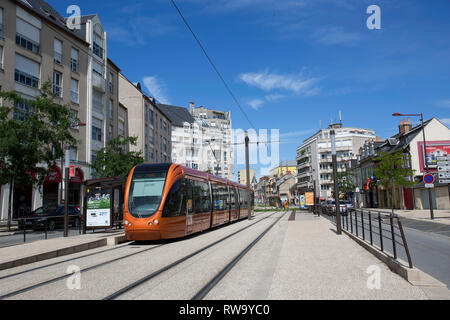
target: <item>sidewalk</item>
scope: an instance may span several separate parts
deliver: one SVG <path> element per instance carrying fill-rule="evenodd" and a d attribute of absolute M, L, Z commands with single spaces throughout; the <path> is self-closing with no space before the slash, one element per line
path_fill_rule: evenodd
<path fill-rule="evenodd" d="M 11 268 L 44 260 L 75 253 L 107 245 L 115 245 L 126 240 L 123 231 L 111 231 L 109 232 L 93 233 L 65 238 L 61 237 L 47 240 L 42 240 L 8 247 L 0 248 L 0 270 Z"/>
<path fill-rule="evenodd" d="M 351 239 L 345 234 L 338 236 L 335 232 L 335 226 L 323 217 L 313 219 L 308 218 L 309 214 L 297 213 L 295 221 L 289 221 L 269 294 L 269 299 L 390 299 L 429 299 L 422 289 L 414 286 L 393 272 L 383 263 Z M 380 289 L 370 289 L 367 284 L 373 270 L 369 274 L 367 270 L 371 268 L 380 270 Z"/>

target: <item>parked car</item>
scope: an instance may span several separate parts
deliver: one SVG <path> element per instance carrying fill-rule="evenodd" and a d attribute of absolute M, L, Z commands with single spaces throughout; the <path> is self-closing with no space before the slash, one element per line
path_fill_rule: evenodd
<path fill-rule="evenodd" d="M 23 228 L 24 224 L 27 227 L 31 227 L 35 230 L 48 228 L 46 229 L 50 231 L 60 228 L 64 228 L 64 206 L 60 206 L 56 208 L 41 207 L 32 212 L 29 219 L 23 220 L 19 220 L 19 227 Z M 81 208 L 77 206 L 69 205 L 68 210 L 68 215 L 69 219 L 68 224 L 72 227 L 79 227 L 83 219 L 80 209 Z"/>
<path fill-rule="evenodd" d="M 349 205 L 347 202 L 349 201 L 340 200 L 339 204 L 340 208 L 340 214 L 345 216 L 346 215 L 348 214 Z M 336 213 L 336 203 L 334 200 L 330 200 L 329 202 L 328 200 L 328 206 L 331 210 L 333 215 L 337 214 Z"/>

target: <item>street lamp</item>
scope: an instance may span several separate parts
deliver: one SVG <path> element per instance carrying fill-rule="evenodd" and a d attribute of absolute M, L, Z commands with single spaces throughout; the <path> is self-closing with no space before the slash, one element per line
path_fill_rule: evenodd
<path fill-rule="evenodd" d="M 427 149 L 425 135 L 425 128 L 423 122 L 423 113 L 413 114 L 406 114 L 394 113 L 391 115 L 396 117 L 399 116 L 410 116 L 408 117 L 415 116 L 420 116 L 422 129 L 423 137 L 424 148 L 424 152 L 423 154 L 424 158 L 423 160 L 425 164 L 426 173 L 428 174 L 429 172 L 428 162 L 426 158 L 426 151 Z M 432 197 L 431 188 L 427 188 L 428 190 L 429 201 L 430 213 L 431 219 L 434 220 L 434 216 L 433 207 Z"/>

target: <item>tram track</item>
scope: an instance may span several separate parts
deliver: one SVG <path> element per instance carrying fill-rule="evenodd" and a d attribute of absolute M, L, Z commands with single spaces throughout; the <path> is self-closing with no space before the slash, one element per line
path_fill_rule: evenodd
<path fill-rule="evenodd" d="M 164 267 L 159 269 L 121 289 L 106 297 L 102 300 L 112 300 L 116 299 L 125 294 L 137 288 L 156 277 L 190 259 L 221 243 L 235 235 L 260 222 L 273 216 L 280 212 L 276 212 L 244 228 L 233 233 L 218 240 L 213 243 L 203 247 L 200 249 Z M 256 240 L 252 242 L 250 246 L 245 249 L 245 253 L 238 259 L 235 258 L 232 262 L 234 262 L 233 266 L 266 234 L 269 230 L 285 216 L 284 212 L 278 219 L 262 232 Z"/>
<path fill-rule="evenodd" d="M 73 274 L 65 274 L 29 286 L 0 295 L 0 300 L 2 300 L 16 296 L 26 292 L 31 291 L 37 288 L 57 282 L 66 279 Z M 159 244 L 143 250 L 129 254 L 93 265 L 80 270 L 80 273 L 88 272 L 110 264 L 148 252 L 166 245 L 167 244 Z M 276 212 L 266 217 L 262 218 L 255 222 L 226 236 L 210 245 L 207 246 L 208 248 L 233 236 L 242 232 L 264 220 L 269 218 L 277 213 Z M 36 270 L 42 269 L 63 263 L 78 259 L 78 258 L 66 260 L 35 268 L 14 274 L 3 276 L 0 280 L 3 279 L 9 278 Z M 160 273 L 173 267 L 175 262 L 164 268 L 165 270 L 158 272 Z M 95 254 L 87 254 L 79 259 L 93 256 Z M 97 254 L 120 248 L 113 248 L 108 250 L 96 253 Z M 177 261 L 184 259 L 184 261 L 188 259 L 187 256 Z M 195 256 L 194 254 L 190 254 L 189 257 Z M 196 254 L 200 253 L 197 249 Z M 125 246 L 119 247 L 124 249 Z M 205 246 L 202 250 L 206 250 Z"/>

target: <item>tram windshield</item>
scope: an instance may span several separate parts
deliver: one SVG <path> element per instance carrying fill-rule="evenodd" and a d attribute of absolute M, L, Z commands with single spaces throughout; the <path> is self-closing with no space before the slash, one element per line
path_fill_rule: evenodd
<path fill-rule="evenodd" d="M 138 218 L 147 218 L 155 214 L 161 202 L 163 190 L 168 172 L 154 172 L 146 173 L 140 172 L 134 174 L 130 186 L 128 202 L 128 208 L 131 215 Z"/>

